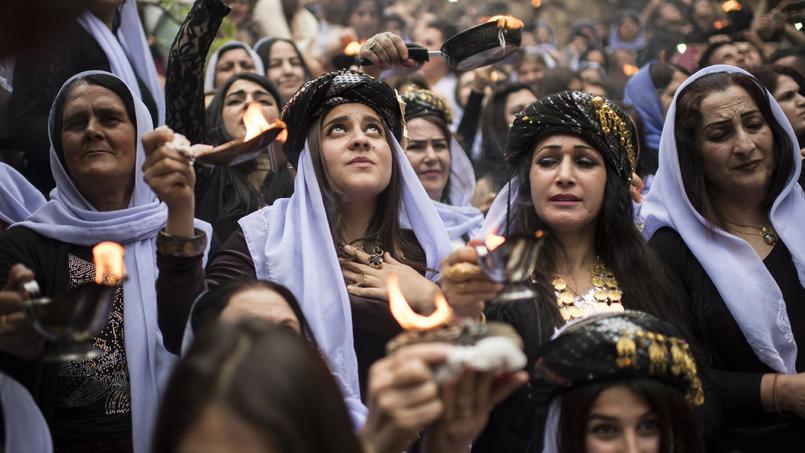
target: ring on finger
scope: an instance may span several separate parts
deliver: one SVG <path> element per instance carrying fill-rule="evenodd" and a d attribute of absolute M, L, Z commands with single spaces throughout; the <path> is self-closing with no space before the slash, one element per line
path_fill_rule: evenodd
<path fill-rule="evenodd" d="M 373 41 L 369 44 L 368 49 L 371 51 L 373 51 L 377 44 L 377 41 Z"/>

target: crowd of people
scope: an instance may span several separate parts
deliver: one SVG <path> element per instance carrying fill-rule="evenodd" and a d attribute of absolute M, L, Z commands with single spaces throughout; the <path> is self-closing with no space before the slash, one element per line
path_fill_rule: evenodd
<path fill-rule="evenodd" d="M 567 23 L 550 22 L 551 2 L 421 2 L 417 0 L 194 0 L 170 44 L 160 51 L 151 6 L 132 0 L 90 0 L 87 9 L 38 44 L 0 61 L 0 445 L 8 452 L 503 452 L 797 452 L 805 443 L 805 333 L 805 178 L 805 11 L 798 1 L 610 0 L 608 17 L 574 17 Z M 43 295 L 58 305 L 85 285 L 101 285 L 92 247 L 107 240 L 122 245 L 126 277 L 110 287 L 107 319 L 85 338 L 98 353 L 53 358 L 65 340 L 46 336 L 31 299 Z M 480 68 L 460 72 L 444 58 L 414 59 L 412 43 L 438 51 L 452 36 L 490 18 L 522 34 L 518 51 Z M 469 349 L 465 332 L 511 326 L 525 366 L 485 366 L 455 359 Z M 534 269 L 518 282 L 524 295 L 506 300 L 512 289 L 483 264 L 497 236 L 538 248 Z M 228 165 L 204 166 L 193 152 L 243 142 L 254 110 L 269 124 L 286 129 L 267 150 Z M 418 332 L 392 307 L 399 292 L 414 317 L 443 320 Z M 62 310 L 57 325 L 79 315 Z"/>

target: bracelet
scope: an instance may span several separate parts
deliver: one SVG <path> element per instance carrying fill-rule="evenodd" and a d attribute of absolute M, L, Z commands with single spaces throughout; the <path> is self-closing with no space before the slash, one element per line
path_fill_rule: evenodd
<path fill-rule="evenodd" d="M 156 240 L 157 251 L 162 254 L 175 257 L 197 257 L 203 254 L 206 248 L 207 240 L 205 232 L 198 229 L 194 230 L 195 236 L 191 237 L 182 237 L 172 236 L 166 233 L 164 229 L 158 233 Z"/>
<path fill-rule="evenodd" d="M 778 406 L 777 397 L 777 386 L 778 374 L 773 374 L 772 383 L 771 396 L 773 409 L 778 415 L 782 417 L 784 415 L 780 411 Z"/>

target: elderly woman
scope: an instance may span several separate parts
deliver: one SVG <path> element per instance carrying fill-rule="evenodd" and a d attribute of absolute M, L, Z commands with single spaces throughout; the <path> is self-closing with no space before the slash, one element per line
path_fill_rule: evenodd
<path fill-rule="evenodd" d="M 391 272 L 399 275 L 404 294 L 413 304 L 427 310 L 437 287 L 430 281 L 441 258 L 451 251 L 448 233 L 397 142 L 402 136 L 402 117 L 398 100 L 390 87 L 360 72 L 345 71 L 330 73 L 311 81 L 285 106 L 283 117 L 291 132 L 284 151 L 297 173 L 293 195 L 240 220 L 240 228 L 230 237 L 207 270 L 207 284 L 198 257 L 187 284 L 195 289 L 183 299 L 159 299 L 167 318 L 185 321 L 192 299 L 208 284 L 216 285 L 243 275 L 272 280 L 288 287 L 299 300 L 322 350 L 352 403 L 353 414 L 361 418 L 360 390 L 369 366 L 384 354 L 384 344 L 400 330 L 387 308 L 386 278 Z M 178 241 L 200 246 L 189 222 L 194 202 L 192 194 L 193 177 L 185 159 L 162 144 L 172 137 L 168 132 L 151 136 L 146 147 L 153 150 L 146 166 L 145 177 L 168 205 L 172 222 L 165 233 Z M 166 332 L 168 348 L 177 348 L 182 331 Z M 160 266 L 163 273 L 178 275 L 185 269 L 178 258 L 171 269 Z"/>
<path fill-rule="evenodd" d="M 750 72 L 754 75 L 774 97 L 781 107 L 792 127 L 797 137 L 799 145 L 805 159 L 805 78 L 796 70 L 783 66 L 772 66 L 755 69 Z"/>
<path fill-rule="evenodd" d="M 232 76 L 240 73 L 249 72 L 260 74 L 264 74 L 265 72 L 261 59 L 252 48 L 244 43 L 232 40 L 227 42 L 222 45 L 210 56 L 205 72 L 204 85 L 205 93 L 213 92 L 218 89 Z"/>
<path fill-rule="evenodd" d="M 613 451 L 651 453 L 694 453 L 703 451 L 691 408 L 703 402 L 702 385 L 688 344 L 671 325 L 644 313 L 628 311 L 620 314 L 601 314 L 581 323 L 570 324 L 559 332 L 555 338 L 540 349 L 536 373 L 541 384 L 551 389 L 552 398 L 546 429 L 546 438 L 542 453 L 592 453 Z M 630 350 L 623 346 L 635 346 Z"/>
<path fill-rule="evenodd" d="M 265 37 L 256 42 L 253 48 L 262 61 L 266 78 L 277 87 L 282 97 L 283 102 L 287 102 L 301 87 L 304 83 L 312 78 L 311 73 L 303 56 L 293 41 L 287 39 L 272 37 Z"/>
<path fill-rule="evenodd" d="M 46 201 L 43 195 L 23 176 L 12 167 L 0 162 L 0 232 L 5 231 L 10 225 L 24 220 L 43 205 Z"/>
<path fill-rule="evenodd" d="M 657 260 L 647 248 L 632 220 L 633 208 L 630 199 L 630 184 L 637 156 L 635 130 L 627 115 L 611 101 L 581 92 L 564 92 L 536 101 L 516 116 L 509 138 L 507 157 L 515 178 L 499 193 L 488 214 L 485 227 L 505 236 L 530 236 L 540 229 L 546 233 L 536 272 L 528 283 L 536 294 L 535 298 L 508 304 L 490 304 L 485 311 L 487 318 L 503 320 L 514 325 L 524 340 L 527 356 L 534 361 L 536 348 L 549 339 L 555 329 L 568 321 L 626 308 L 644 311 L 665 319 L 679 319 L 680 315 L 674 312 L 673 294 Z M 482 451 L 525 451 L 542 407 L 536 402 L 536 387 L 527 387 L 501 406 L 496 412 L 477 446 Z M 479 272 L 461 276 L 445 270 L 463 260 L 474 264 L 477 258 L 472 247 L 453 252 L 443 264 L 442 289 L 457 312 L 469 317 L 478 316 L 487 301 L 495 298 L 500 289 Z"/>
<path fill-rule="evenodd" d="M 790 451 L 802 445 L 805 385 L 805 366 L 797 344 L 805 344 L 805 314 L 800 303 L 805 299 L 805 243 L 800 229 L 805 213 L 805 197 L 802 192 L 801 163 L 795 134 L 775 99 L 752 76 L 732 66 L 714 66 L 697 72 L 680 87 L 666 119 L 661 148 L 659 170 L 642 212 L 649 243 L 669 268 L 674 286 L 682 290 L 678 302 L 689 314 L 692 330 L 710 358 L 717 383 L 726 403 L 727 428 L 719 448 L 741 447 L 750 450 Z"/>
<path fill-rule="evenodd" d="M 95 279 L 90 247 L 101 241 L 115 241 L 125 246 L 126 283 L 116 293 L 109 322 L 93 341 L 103 352 L 98 358 L 44 365 L 37 358 L 3 355 L 4 369 L 17 376 L 22 376 L 48 418 L 57 451 L 148 451 L 153 417 L 166 372 L 171 367 L 172 357 L 164 347 L 157 325 L 156 294 L 154 284 L 157 272 L 155 239 L 168 220 L 166 208 L 142 181 L 142 167 L 145 157 L 138 136 L 151 130 L 151 118 L 145 106 L 121 80 L 109 73 L 87 72 L 75 76 L 67 82 L 57 96 L 50 114 L 51 166 L 57 185 L 51 200 L 24 222 L 16 224 L 0 237 L 0 281 L 5 282 L 14 263 L 22 263 L 32 271 L 44 296 L 52 296 Z M 197 224 L 208 233 L 210 226 Z M 176 282 L 168 282 L 172 286 L 182 286 Z"/>

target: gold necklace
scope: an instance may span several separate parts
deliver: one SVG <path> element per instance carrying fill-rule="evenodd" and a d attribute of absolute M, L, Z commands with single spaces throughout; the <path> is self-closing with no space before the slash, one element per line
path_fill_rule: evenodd
<path fill-rule="evenodd" d="M 625 311 L 621 303 L 622 295 L 618 282 L 613 273 L 601 262 L 600 258 L 596 255 L 591 271 L 591 277 L 593 296 L 596 302 L 594 309 L 590 308 L 583 309 L 575 304 L 576 297 L 570 289 L 565 280 L 558 276 L 554 276 L 552 282 L 557 298 L 560 314 L 565 321 L 582 318 L 595 313 L 610 311 L 611 312 L 620 312 Z"/>
<path fill-rule="evenodd" d="M 770 246 L 775 246 L 779 238 L 771 225 L 758 227 L 737 224 L 730 222 L 725 222 L 731 225 L 736 226 L 744 228 L 750 228 L 759 230 L 759 232 L 750 232 L 742 231 L 732 228 L 732 231 L 738 233 L 745 235 L 756 236 L 760 236 L 764 243 Z"/>

